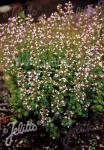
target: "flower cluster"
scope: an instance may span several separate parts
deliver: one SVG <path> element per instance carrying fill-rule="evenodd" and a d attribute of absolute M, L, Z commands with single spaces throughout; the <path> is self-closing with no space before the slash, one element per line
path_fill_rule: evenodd
<path fill-rule="evenodd" d="M 57 130 L 57 125 L 54 123 L 56 119 L 65 127 L 69 127 L 72 122 L 72 118 L 76 115 L 86 115 L 90 106 L 95 111 L 103 110 L 104 104 L 103 100 L 104 92 L 104 82 L 103 78 L 104 68 L 104 36 L 103 27 L 104 29 L 102 10 L 101 6 L 97 6 L 89 16 L 86 12 L 81 12 L 77 14 L 73 13 L 72 4 L 70 2 L 66 4 L 64 10 L 59 6 L 57 12 L 53 13 L 49 18 L 46 18 L 45 15 L 39 18 L 39 22 L 34 23 L 32 17 L 29 15 L 25 18 L 18 17 L 10 18 L 8 24 L 0 24 L 0 48 L 3 54 L 2 63 L 4 67 L 4 71 L 11 76 L 16 78 L 17 87 L 20 92 L 20 100 L 22 101 L 22 105 L 28 110 L 34 111 L 39 117 L 45 126 L 48 127 L 50 132 L 52 132 L 53 138 L 56 134 Z"/>

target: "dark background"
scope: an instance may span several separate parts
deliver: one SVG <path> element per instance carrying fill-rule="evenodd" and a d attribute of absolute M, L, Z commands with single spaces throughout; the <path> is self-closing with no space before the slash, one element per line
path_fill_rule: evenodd
<path fill-rule="evenodd" d="M 89 4 L 96 4 L 101 0 L 70 0 L 74 6 L 77 7 L 81 7 L 82 8 Z M 35 2 L 38 1 L 38 3 L 42 4 L 40 3 L 47 0 L 45 0 L 0 0 L 0 5 L 10 4 L 18 2 L 23 4 L 27 2 L 28 1 L 30 2 L 33 1 Z M 50 3 L 54 1 L 55 3 L 55 1 L 59 3 L 64 3 L 69 1 L 69 0 L 48 0 L 49 1 L 50 1 Z"/>
<path fill-rule="evenodd" d="M 34 18 L 34 20 L 37 20 L 39 16 L 43 15 L 41 14 L 46 14 L 47 18 L 48 17 L 52 14 L 51 13 L 56 11 L 57 9 L 57 4 L 59 4 L 59 3 L 63 5 L 63 7 L 66 2 L 69 2 L 69 0 L 4 0 L 0 0 L 0 6 L 5 5 L 9 5 L 13 8 L 12 9 L 9 13 L 0 13 L 0 23 L 7 22 L 8 18 L 12 16 L 16 16 L 14 15 L 17 14 L 21 9 L 24 10 L 25 14 L 27 14 L 31 11 L 28 12 L 28 9 L 29 11 L 32 7 L 32 14 L 34 10 L 35 11 L 37 12 L 32 15 Z M 87 7 L 87 5 L 91 4 L 95 5 L 99 2 L 101 1 L 99 0 L 70 0 L 72 2 L 73 6 L 73 8 L 74 12 L 75 12 L 80 9 L 85 9 L 83 8 Z M 38 8 L 41 8 L 39 11 Z"/>

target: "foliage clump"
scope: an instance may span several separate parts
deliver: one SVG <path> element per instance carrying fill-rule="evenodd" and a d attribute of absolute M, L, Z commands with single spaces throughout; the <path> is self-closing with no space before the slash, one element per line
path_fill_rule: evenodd
<path fill-rule="evenodd" d="M 22 109 L 33 111 L 38 116 L 42 123 L 50 133 L 50 134 L 54 139 L 58 134 L 57 121 L 62 126 L 68 128 L 72 123 L 74 117 L 78 115 L 83 116 L 88 116 L 89 107 L 93 111 L 104 111 L 104 75 L 103 77 L 104 69 L 104 34 L 103 32 L 104 26 L 102 10 L 101 6 L 97 6 L 90 15 L 84 12 L 81 12 L 77 14 L 73 13 L 71 2 L 65 5 L 64 12 L 59 4 L 58 8 L 58 12 L 53 13 L 48 19 L 44 15 L 40 18 L 38 23 L 33 22 L 33 18 L 29 15 L 25 18 L 21 18 L 20 16 L 11 18 L 9 19 L 9 23 L 5 24 L 0 24 L 0 36 L 1 40 L 0 45 L 0 49 L 2 49 L 3 56 L 2 59 L 2 63 L 4 67 L 4 71 L 10 76 L 11 76 L 12 82 L 9 86 L 14 85 L 12 89 L 11 91 L 14 97 L 10 98 L 10 103 L 15 111 L 19 109 L 18 113 L 21 112 L 27 113 Z M 16 90 L 13 94 L 13 88 Z"/>

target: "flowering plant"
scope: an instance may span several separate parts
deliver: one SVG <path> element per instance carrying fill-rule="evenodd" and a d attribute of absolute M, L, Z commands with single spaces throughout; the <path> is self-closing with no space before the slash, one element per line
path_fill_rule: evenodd
<path fill-rule="evenodd" d="M 39 18 L 39 22 L 35 23 L 34 24 L 33 19 L 29 14 L 27 18 L 16 17 L 10 18 L 8 24 L 0 24 L 0 39 L 1 37 L 0 48 L 3 54 L 2 61 L 2 65 L 3 63 L 5 73 L 9 75 L 10 79 L 6 82 L 11 91 L 10 103 L 13 109 L 19 114 L 26 115 L 29 109 L 34 112 L 34 114 L 38 116 L 42 123 L 50 133 L 50 134 L 54 139 L 58 134 L 58 130 L 57 121 L 62 126 L 67 128 L 73 123 L 73 119 L 78 115 L 83 116 L 88 116 L 89 107 L 93 111 L 104 111 L 104 80 L 103 76 L 104 70 L 103 63 L 104 65 L 104 42 L 103 44 L 104 36 L 103 29 L 104 27 L 102 9 L 100 6 L 96 6 L 91 15 L 83 12 L 76 14 L 73 11 L 71 3 L 65 5 L 64 12 L 59 4 L 58 11 L 53 14 L 48 18 L 46 19 L 45 15 Z"/>

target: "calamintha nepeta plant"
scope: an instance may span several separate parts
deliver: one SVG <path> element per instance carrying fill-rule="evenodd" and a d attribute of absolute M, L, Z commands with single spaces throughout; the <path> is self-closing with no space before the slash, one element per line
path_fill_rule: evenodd
<path fill-rule="evenodd" d="M 59 4 L 58 8 L 58 12 L 53 13 L 47 20 L 44 14 L 40 19 L 38 23 L 33 22 L 33 19 L 29 14 L 27 18 L 15 17 L 9 19 L 9 23 L 5 24 L 0 24 L 0 36 L 1 40 L 0 45 L 3 55 L 2 59 L 2 63 L 4 67 L 4 71 L 11 76 L 12 83 L 15 84 L 12 89 L 15 89 L 14 97 L 9 99 L 11 104 L 14 109 L 18 109 L 17 104 L 18 102 L 20 109 L 30 110 L 37 114 L 43 124 L 50 133 L 53 138 L 57 135 L 58 131 L 57 124 L 54 122 L 58 121 L 64 127 L 69 127 L 72 122 L 72 118 L 78 115 L 84 116 L 88 114 L 89 106 L 94 111 L 103 111 L 104 105 L 104 80 L 102 76 L 104 72 L 104 66 L 103 62 L 104 52 L 104 36 L 103 29 L 104 27 L 102 10 L 101 6 L 97 6 L 90 15 L 86 13 L 82 12 L 77 14 L 73 13 L 72 6 L 70 2 L 65 5 L 64 12 L 61 8 Z M 19 100 L 14 99 L 15 96 Z"/>

